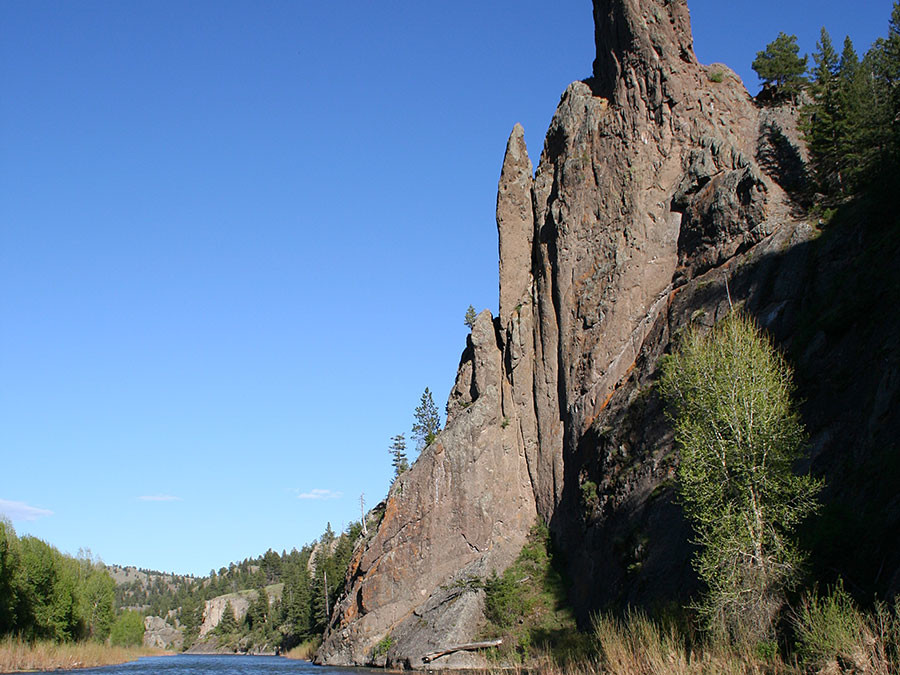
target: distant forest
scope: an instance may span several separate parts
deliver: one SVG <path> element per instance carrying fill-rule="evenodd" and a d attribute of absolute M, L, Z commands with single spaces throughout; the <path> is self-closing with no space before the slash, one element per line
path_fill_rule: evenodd
<path fill-rule="evenodd" d="M 243 617 L 232 625 L 229 617 L 223 619 L 224 626 L 216 634 L 224 642 L 233 643 L 244 637 L 246 645 L 266 645 L 289 649 L 299 643 L 322 634 L 326 625 L 326 600 L 330 610 L 343 590 L 347 570 L 353 551 L 362 531 L 360 523 L 354 522 L 339 536 L 329 526 L 316 542 L 280 554 L 270 549 L 263 555 L 211 571 L 208 576 L 200 578 L 149 572 L 146 577 L 116 586 L 116 606 L 166 618 L 183 627 L 186 646 L 197 640 L 205 602 L 214 597 L 251 590 L 257 590 L 257 600 Z M 265 589 L 284 584 L 279 597 L 272 604 L 257 602 L 267 596 Z"/>

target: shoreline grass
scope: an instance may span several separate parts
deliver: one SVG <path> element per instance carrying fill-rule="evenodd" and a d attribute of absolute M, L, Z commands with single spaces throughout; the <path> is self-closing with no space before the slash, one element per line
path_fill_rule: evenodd
<path fill-rule="evenodd" d="M 70 643 L 59 643 L 51 641 L 29 642 L 20 638 L 7 637 L 0 640 L 0 673 L 79 669 L 121 664 L 146 656 L 158 656 L 171 653 L 159 649 L 146 647 L 118 647 L 92 642 Z"/>
<path fill-rule="evenodd" d="M 294 660 L 300 660 L 311 661 L 321 643 L 321 639 L 317 637 L 303 642 L 282 654 L 286 658 Z"/>

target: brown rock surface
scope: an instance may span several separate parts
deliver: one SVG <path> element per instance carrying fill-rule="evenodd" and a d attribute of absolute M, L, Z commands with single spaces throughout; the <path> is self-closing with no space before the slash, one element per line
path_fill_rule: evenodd
<path fill-rule="evenodd" d="M 400 476 L 390 490 L 383 520 L 374 536 L 352 561 L 347 593 L 337 607 L 317 661 L 327 665 L 368 663 L 374 661 L 374 647 L 386 637 L 392 638 L 387 663 L 420 666 L 422 656 L 451 643 L 466 642 L 482 614 L 482 594 L 467 581 L 505 568 L 517 554 L 536 515 L 524 454 L 517 441 L 516 430 L 503 420 L 501 356 L 489 311 L 477 316 L 454 394 L 459 406 L 452 421 L 406 473 Z M 469 666 L 479 662 L 473 654 L 459 653 L 441 659 L 445 665 Z"/>
<path fill-rule="evenodd" d="M 693 54 L 688 10 L 684 0 L 594 0 L 597 54 L 591 80 L 571 84 L 561 98 L 533 178 L 520 126 L 512 129 L 501 173 L 497 203 L 500 264 L 500 313 L 495 321 L 484 311 L 477 319 L 448 402 L 448 426 L 391 490 L 383 523 L 352 562 L 347 592 L 334 614 L 317 661 L 331 665 L 372 663 L 374 646 L 388 636 L 392 646 L 378 664 L 420 666 L 422 654 L 477 638 L 483 597 L 467 580 L 503 568 L 515 557 L 536 514 L 549 523 L 555 544 L 564 552 L 574 584 L 570 597 L 581 619 L 603 606 L 681 601 L 697 584 L 689 565 L 691 535 L 672 493 L 677 457 L 662 406 L 652 387 L 658 362 L 676 334 L 692 321 L 710 325 L 735 303 L 753 313 L 778 341 L 796 332 L 810 290 L 813 228 L 794 215 L 806 178 L 805 151 L 796 131 L 796 110 L 758 108 L 734 73 L 722 65 L 701 66 Z M 881 421 L 900 391 L 896 349 L 873 398 Z M 478 665 L 479 656 L 466 653 L 436 659 L 433 668 Z M 587 479 L 598 485 L 597 502 L 586 503 L 580 487 Z M 820 445 L 831 447 L 838 432 L 829 431 Z M 807 347 L 820 349 L 825 337 Z"/>

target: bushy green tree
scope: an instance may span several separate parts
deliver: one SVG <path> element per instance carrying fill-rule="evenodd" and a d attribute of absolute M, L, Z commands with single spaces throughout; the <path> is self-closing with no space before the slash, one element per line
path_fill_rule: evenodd
<path fill-rule="evenodd" d="M 18 540 L 12 523 L 0 517 L 0 635 L 5 635 L 14 631 L 17 625 L 17 593 L 16 576 L 19 566 Z"/>
<path fill-rule="evenodd" d="M 751 66 L 766 86 L 774 86 L 778 95 L 788 97 L 795 97 L 806 83 L 805 74 L 807 67 L 807 56 L 800 57 L 797 42 L 797 37 L 780 32 L 777 38 L 766 46 L 765 50 L 758 52 Z"/>
<path fill-rule="evenodd" d="M 144 618 L 139 612 L 133 611 L 125 611 L 119 615 L 112 627 L 110 635 L 110 640 L 113 645 L 120 646 L 140 646 L 143 642 L 144 630 Z"/>
<path fill-rule="evenodd" d="M 82 571 L 78 587 L 79 613 L 83 618 L 85 630 L 85 637 L 99 641 L 103 641 L 108 637 L 115 618 L 115 583 L 103 567 L 88 560 L 79 561 Z"/>
<path fill-rule="evenodd" d="M 800 521 L 816 509 L 815 496 L 821 485 L 809 476 L 795 476 L 791 468 L 804 451 L 805 435 L 794 405 L 791 369 L 750 318 L 733 312 L 706 333 L 694 327 L 686 332 L 675 353 L 662 363 L 661 390 L 671 405 L 676 440 L 681 452 L 679 490 L 684 509 L 696 532 L 700 550 L 694 564 L 708 591 L 700 608 L 708 630 L 735 640 L 753 642 L 770 638 L 777 612 L 783 606 L 786 591 L 797 583 L 804 557 L 794 544 L 793 535 Z"/>
<path fill-rule="evenodd" d="M 440 430 L 441 421 L 439 412 L 434 403 L 430 390 L 426 387 L 422 395 L 419 406 L 415 410 L 414 415 L 415 421 L 412 427 L 413 436 L 417 439 L 418 443 L 420 449 L 426 447 L 432 443 L 435 439 Z"/>
<path fill-rule="evenodd" d="M 75 564 L 71 559 L 67 562 L 57 550 L 48 544 L 33 537 L 23 537 L 19 544 L 21 565 L 18 581 L 18 605 L 17 616 L 19 629 L 29 637 L 68 641 L 82 637 L 83 627 L 77 609 Z"/>

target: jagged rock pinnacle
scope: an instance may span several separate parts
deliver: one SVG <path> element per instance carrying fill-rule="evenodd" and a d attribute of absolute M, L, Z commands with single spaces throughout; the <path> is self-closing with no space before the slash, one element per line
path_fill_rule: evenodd
<path fill-rule="evenodd" d="M 524 130 L 520 124 L 516 124 L 509 137 L 500 177 L 497 200 L 496 217 L 499 237 L 500 319 L 501 325 L 505 325 L 514 309 L 530 291 L 530 267 L 533 225 L 533 217 L 531 195 L 533 171 L 524 140 Z"/>

